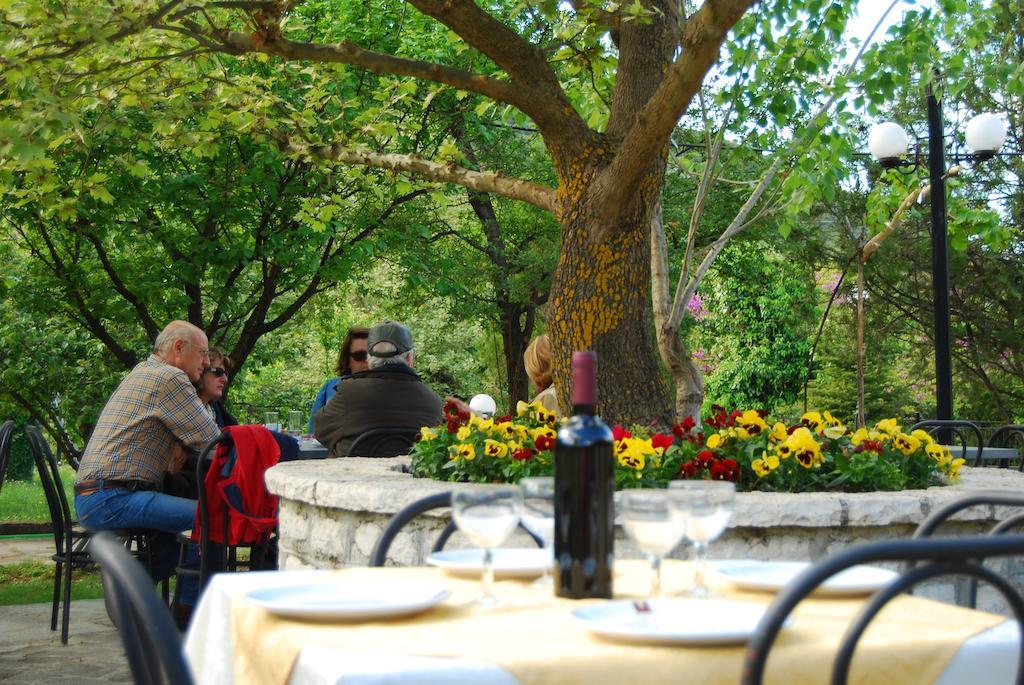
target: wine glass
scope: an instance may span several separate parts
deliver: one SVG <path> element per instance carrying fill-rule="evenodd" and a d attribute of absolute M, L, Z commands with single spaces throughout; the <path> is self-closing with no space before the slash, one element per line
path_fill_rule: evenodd
<path fill-rule="evenodd" d="M 554 524 L 554 477 L 531 477 L 521 479 L 519 483 L 523 497 L 521 519 L 524 527 L 542 541 L 545 561 L 542 576 L 534 583 L 538 585 L 553 585 L 549 567 L 553 560 Z"/>
<path fill-rule="evenodd" d="M 699 481 L 674 481 L 669 484 L 669 492 L 672 498 L 673 505 L 681 511 L 687 511 L 685 531 L 686 537 L 694 543 L 695 571 L 693 586 L 689 594 L 694 597 L 708 597 L 712 594 L 705 581 L 707 550 L 710 542 L 718 538 L 726 528 L 732 514 L 735 497 L 735 487 L 733 482 L 703 480 Z"/>
<path fill-rule="evenodd" d="M 460 490 L 452 493 L 452 507 L 453 517 L 458 529 L 467 535 L 473 543 L 484 549 L 483 563 L 482 592 L 476 603 L 485 606 L 493 606 L 498 602 L 493 594 L 493 548 L 503 542 L 518 525 L 523 498 L 518 486 L 493 486 L 485 488 Z"/>
<path fill-rule="evenodd" d="M 661 566 L 662 558 L 676 547 L 683 537 L 687 526 L 687 517 L 682 509 L 672 506 L 669 491 L 657 489 L 624 490 L 621 494 L 621 522 L 627 533 L 634 542 L 649 558 L 651 567 L 650 597 L 655 598 L 661 594 Z"/>

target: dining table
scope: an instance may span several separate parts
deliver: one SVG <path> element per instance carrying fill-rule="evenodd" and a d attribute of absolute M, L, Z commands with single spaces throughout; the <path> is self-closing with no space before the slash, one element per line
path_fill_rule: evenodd
<path fill-rule="evenodd" d="M 711 573 L 712 599 L 683 599 L 694 573 L 693 563 L 667 559 L 662 568 L 664 600 L 648 600 L 649 566 L 641 560 L 621 559 L 614 563 L 614 600 L 563 598 L 529 578 L 498 578 L 493 587 L 499 603 L 492 607 L 479 606 L 480 575 L 431 567 L 352 568 L 220 574 L 213 577 L 197 607 L 185 641 L 185 653 L 196 682 L 309 685 L 333 683 L 345 685 L 463 683 L 502 685 L 638 684 L 699 683 L 703 685 L 739 684 L 745 653 L 744 639 L 715 640 L 715 613 L 739 606 L 760 610 L 772 601 L 774 594 L 743 589 Z M 1017 623 L 1002 616 L 904 594 L 885 608 L 859 642 L 851 672 L 851 683 L 964 684 L 1012 683 L 1020 650 Z M 769 654 L 765 683 L 827 683 L 840 639 L 868 596 L 813 596 L 799 605 Z M 624 635 L 609 633 L 593 620 L 613 610 L 638 612 L 630 621 L 643 627 L 651 604 L 704 619 L 708 630 L 688 628 L 680 640 L 659 626 Z M 373 598 L 430 595 L 434 598 L 405 615 L 374 615 Z M 303 601 L 281 606 L 266 598 L 306 593 Z M 331 610 L 342 596 L 340 613 Z M 370 610 L 361 615 L 360 601 Z"/>

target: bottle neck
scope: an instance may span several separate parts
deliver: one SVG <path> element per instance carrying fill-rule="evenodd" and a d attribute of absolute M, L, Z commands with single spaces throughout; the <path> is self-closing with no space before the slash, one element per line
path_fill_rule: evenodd
<path fill-rule="evenodd" d="M 579 415 L 594 416 L 596 412 L 595 411 L 595 404 L 573 404 L 572 411 L 572 415 Z"/>

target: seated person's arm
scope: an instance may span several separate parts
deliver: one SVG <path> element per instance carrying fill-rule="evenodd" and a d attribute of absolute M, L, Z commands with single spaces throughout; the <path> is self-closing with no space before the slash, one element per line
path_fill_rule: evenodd
<path fill-rule="evenodd" d="M 168 430 L 187 448 L 199 450 L 220 434 L 220 429 L 201 402 L 195 389 L 183 374 L 180 378 L 176 376 L 166 386 L 164 422 Z"/>

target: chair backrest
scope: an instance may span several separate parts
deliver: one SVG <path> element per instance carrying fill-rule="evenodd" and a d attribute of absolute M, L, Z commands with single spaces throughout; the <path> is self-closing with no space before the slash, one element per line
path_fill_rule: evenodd
<path fill-rule="evenodd" d="M 420 435 L 420 429 L 407 427 L 378 427 L 364 432 L 357 436 L 347 450 L 349 456 L 389 456 L 407 454 Z"/>
<path fill-rule="evenodd" d="M 73 523 L 68 502 L 59 473 L 59 465 L 48 443 L 36 426 L 28 425 L 25 429 L 25 434 L 34 459 L 49 510 L 57 554 L 66 552 L 66 542 L 70 534 Z"/>
<path fill-rule="evenodd" d="M 959 512 L 974 507 L 1011 507 L 1019 510 L 999 521 L 988 531 L 987 535 L 1002 535 L 1024 525 L 1024 495 L 1019 495 L 1013 492 L 992 492 L 965 496 L 946 504 L 930 514 L 915 530 L 912 538 L 923 538 L 931 536 L 946 522 Z M 961 594 L 959 585 L 957 592 L 957 602 L 974 609 L 977 605 L 977 591 L 978 583 L 976 577 L 968 580 L 966 593 Z M 908 563 L 907 570 L 914 564 Z"/>
<path fill-rule="evenodd" d="M 993 454 L 991 459 L 998 462 L 999 466 L 1004 467 L 1009 466 L 1011 461 L 1016 461 L 1018 470 L 1024 471 L 1024 456 L 1020 453 L 1024 447 L 1024 424 L 1010 424 L 999 427 L 990 437 L 986 445 L 986 450 Z M 1009 457 L 1003 456 L 1008 448 L 1015 450 L 1015 454 L 1011 453 Z"/>
<path fill-rule="evenodd" d="M 141 685 L 168 683 L 172 685 L 190 685 L 193 681 L 183 655 L 180 638 L 166 606 L 154 589 L 152 581 L 138 561 L 132 557 L 119 540 L 109 533 L 101 532 L 93 535 L 90 541 L 90 555 L 100 564 L 107 603 L 124 645 L 134 683 Z"/>
<path fill-rule="evenodd" d="M 4 481 L 10 456 L 11 443 L 14 426 L 14 420 L 8 420 L 0 424 L 0 490 L 1 492 Z"/>
<path fill-rule="evenodd" d="M 369 567 L 379 567 L 384 565 L 390 546 L 403 527 L 422 514 L 433 509 L 450 508 L 452 496 L 450 492 L 443 492 L 424 497 L 408 505 L 395 514 L 387 523 L 370 556 Z M 454 525 L 450 522 L 435 544 L 432 552 L 441 550 L 451 533 L 447 530 Z"/>
<path fill-rule="evenodd" d="M 859 564 L 889 561 L 917 562 L 916 566 L 896 578 L 869 599 L 852 622 L 842 640 L 834 663 L 831 681 L 832 685 L 845 685 L 857 643 L 875 616 L 895 597 L 924 581 L 941 576 L 964 575 L 989 582 L 1005 598 L 1018 624 L 1024 625 L 1024 598 L 1007 579 L 982 564 L 985 558 L 1008 557 L 1024 554 L 1024 535 L 958 537 L 954 538 L 925 538 L 877 542 L 854 546 L 826 558 L 809 567 L 777 595 L 758 625 L 747 649 L 740 685 L 758 685 L 762 683 L 770 650 L 784 623 L 795 607 L 827 579 L 846 569 Z M 1024 658 L 1018 664 L 1016 684 L 1024 684 Z M 1024 630 L 1020 647 L 1024 651 Z"/>
<path fill-rule="evenodd" d="M 954 436 L 961 446 L 961 456 L 967 458 L 972 436 L 977 451 L 973 461 L 967 459 L 974 467 L 982 464 L 983 449 L 985 443 L 979 426 L 973 422 L 965 420 L 942 420 L 932 419 L 920 421 L 911 427 L 911 431 L 920 429 L 924 430 L 934 437 L 938 434 L 941 440 L 947 440 L 946 444 L 952 446 L 954 442 L 950 438 Z"/>
<path fill-rule="evenodd" d="M 401 530 L 410 522 L 425 512 L 435 509 L 451 507 L 452 495 L 450 491 L 427 496 L 411 503 L 395 514 L 387 523 L 370 556 L 369 566 L 374 567 L 384 566 L 390 546 Z M 432 553 L 443 550 L 444 546 L 457 529 L 456 524 L 450 519 L 430 549 Z M 543 547 L 544 541 L 520 523 L 519 528 L 527 533 L 538 547 Z"/>

